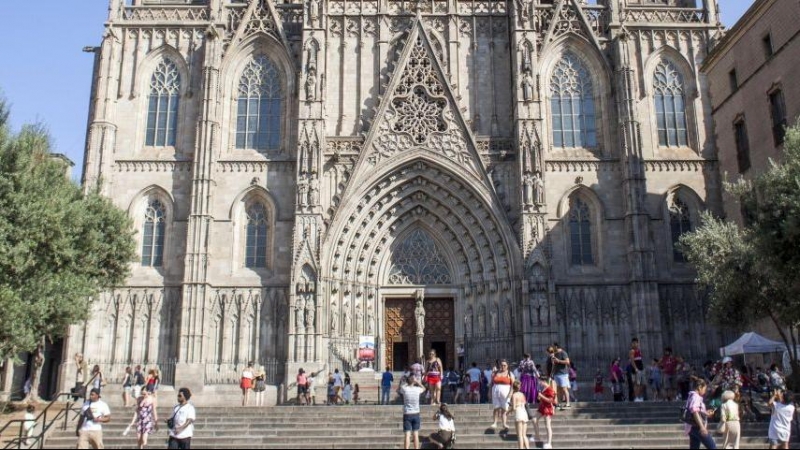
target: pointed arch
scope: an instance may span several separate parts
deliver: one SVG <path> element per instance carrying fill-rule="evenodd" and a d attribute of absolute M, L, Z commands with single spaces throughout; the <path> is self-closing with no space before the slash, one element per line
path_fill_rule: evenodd
<path fill-rule="evenodd" d="M 603 212 L 602 202 L 593 190 L 585 186 L 580 185 L 573 188 L 564 195 L 558 205 L 558 214 L 564 231 L 565 255 L 568 255 L 566 264 L 570 267 L 600 267 L 602 262 Z"/>
<path fill-rule="evenodd" d="M 426 224 L 420 223 L 415 226 L 409 228 L 403 234 L 399 235 L 393 244 L 387 271 L 383 278 L 386 284 L 435 285 L 444 285 L 451 284 L 453 280 L 452 273 L 452 263 L 442 252 L 442 248 L 448 248 L 435 238 L 435 233 L 428 232 Z"/>
<path fill-rule="evenodd" d="M 272 270 L 274 263 L 274 251 L 275 229 L 277 210 L 274 200 L 268 191 L 260 186 L 252 186 L 236 196 L 231 209 L 230 215 L 233 226 L 233 246 L 231 262 L 233 270 L 248 269 L 257 272 Z"/>
<path fill-rule="evenodd" d="M 139 251 L 141 267 L 151 267 L 159 270 L 168 265 L 164 263 L 170 258 L 171 241 L 173 234 L 173 224 L 175 219 L 173 198 L 167 190 L 157 185 L 151 185 L 138 192 L 129 204 L 128 213 L 133 220 L 134 226 L 137 231 L 137 247 Z"/>
<path fill-rule="evenodd" d="M 643 77 L 644 93 L 650 99 L 648 103 L 651 111 L 649 124 L 652 130 L 650 134 L 654 147 L 669 148 L 691 148 L 698 152 L 700 147 L 697 132 L 697 125 L 694 119 L 697 109 L 695 105 L 699 91 L 694 67 L 682 53 L 670 46 L 663 46 L 651 54 L 645 61 L 643 67 Z"/>
<path fill-rule="evenodd" d="M 664 209 L 663 214 L 665 225 L 668 231 L 668 241 L 672 256 L 671 261 L 675 263 L 686 263 L 685 257 L 679 249 L 677 245 L 682 235 L 695 229 L 699 224 L 699 213 L 705 209 L 704 203 L 694 190 L 687 186 L 680 184 L 667 190 L 663 204 Z"/>

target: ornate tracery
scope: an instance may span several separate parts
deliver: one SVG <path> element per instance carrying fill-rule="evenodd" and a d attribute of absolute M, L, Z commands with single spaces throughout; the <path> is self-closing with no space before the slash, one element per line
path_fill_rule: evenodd
<path fill-rule="evenodd" d="M 279 73 L 275 64 L 265 54 L 254 57 L 246 66 L 239 81 L 237 103 L 236 148 L 245 149 L 255 149 L 260 151 L 275 150 L 280 149 L 281 131 L 281 118 L 284 93 Z"/>
<path fill-rule="evenodd" d="M 684 86 L 682 76 L 674 65 L 669 60 L 661 60 L 655 69 L 653 85 L 654 89 L 654 98 L 659 141 L 659 146 L 688 146 L 687 136 L 686 107 L 684 95 Z"/>
<path fill-rule="evenodd" d="M 553 126 L 553 146 L 568 148 L 578 147 L 593 148 L 597 146 L 596 116 L 593 86 L 590 74 L 583 62 L 573 52 L 566 52 L 555 66 L 550 81 L 551 111 Z"/>
<path fill-rule="evenodd" d="M 174 146 L 177 124 L 177 120 L 181 79 L 177 65 L 169 59 L 163 59 L 156 67 L 151 78 L 146 133 L 146 146 Z"/>
<path fill-rule="evenodd" d="M 419 229 L 411 233 L 395 251 L 392 256 L 392 266 L 389 273 L 389 284 L 413 284 L 417 285 L 438 284 L 449 284 L 451 280 L 450 271 L 440 253 L 435 242 L 428 233 Z"/>

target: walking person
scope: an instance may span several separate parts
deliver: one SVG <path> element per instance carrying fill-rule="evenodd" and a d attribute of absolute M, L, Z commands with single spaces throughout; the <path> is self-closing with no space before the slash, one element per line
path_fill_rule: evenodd
<path fill-rule="evenodd" d="M 94 365 L 91 374 L 91 379 L 92 389 L 96 389 L 100 392 L 106 383 L 102 372 L 99 365 Z"/>
<path fill-rule="evenodd" d="M 539 379 L 538 407 L 532 419 L 534 427 L 534 437 L 531 438 L 535 448 L 537 442 L 542 442 L 540 435 L 539 421 L 544 418 L 547 435 L 547 439 L 543 444 L 543 449 L 552 449 L 552 425 L 551 420 L 554 414 L 557 401 L 556 393 L 553 389 L 549 378 L 543 375 Z"/>
<path fill-rule="evenodd" d="M 525 396 L 527 405 L 535 403 L 538 392 L 537 387 L 537 379 L 539 375 L 534 362 L 529 353 L 524 353 L 523 358 L 518 365 L 520 386 L 520 392 Z"/>
<path fill-rule="evenodd" d="M 438 449 L 450 448 L 455 432 L 454 416 L 450 411 L 446 403 L 442 403 L 436 413 L 434 414 L 433 419 L 438 422 L 438 430 L 430 435 L 430 442 L 435 445 Z"/>
<path fill-rule="evenodd" d="M 769 401 L 768 405 L 772 410 L 768 435 L 770 449 L 788 449 L 791 436 L 791 425 L 795 412 L 794 397 L 791 393 L 787 393 L 781 389 L 776 389 Z"/>
<path fill-rule="evenodd" d="M 685 407 L 687 416 L 684 420 L 685 424 L 685 434 L 689 436 L 690 442 L 690 449 L 699 449 L 701 444 L 708 449 L 716 449 L 716 444 L 708 429 L 708 418 L 713 417 L 714 411 L 707 409 L 703 399 L 707 392 L 708 387 L 707 382 L 703 379 L 693 376 L 690 380 L 694 383 L 695 389 L 689 392 L 689 396 Z"/>
<path fill-rule="evenodd" d="M 137 399 L 137 403 L 133 418 L 129 427 L 136 426 L 138 449 L 144 449 L 147 445 L 149 435 L 159 430 L 158 429 L 157 406 L 154 398 L 147 389 L 142 390 L 140 398 Z"/>
<path fill-rule="evenodd" d="M 499 370 L 492 376 L 492 399 L 494 410 L 493 418 L 494 420 L 491 428 L 496 429 L 498 426 L 498 420 L 502 420 L 503 432 L 508 430 L 506 413 L 508 410 L 511 394 L 511 389 L 514 381 L 514 376 L 509 370 L 508 362 L 504 359 L 500 361 Z"/>
<path fill-rule="evenodd" d="M 451 366 L 446 373 L 444 380 L 446 380 L 448 388 L 449 388 L 451 401 L 453 404 L 457 404 L 456 398 L 457 394 L 462 378 L 461 374 L 456 370 L 455 371 Z"/>
<path fill-rule="evenodd" d="M 527 435 L 527 423 L 529 419 L 525 404 L 529 403 L 525 394 L 521 390 L 521 381 L 517 380 L 512 384 L 511 410 L 514 414 L 515 428 L 518 440 L 518 449 L 525 449 L 529 448 L 529 441 Z"/>
<path fill-rule="evenodd" d="M 557 398 L 559 402 L 559 409 L 570 408 L 570 385 L 569 374 L 571 361 L 566 351 L 557 343 L 553 343 L 552 348 L 553 352 L 551 358 L 554 376 L 557 388 Z M 563 397 L 564 406 L 560 403 Z"/>
<path fill-rule="evenodd" d="M 420 449 L 419 434 L 419 430 L 421 425 L 420 410 L 420 397 L 426 390 L 421 384 L 419 380 L 412 376 L 400 387 L 399 392 L 403 398 L 403 420 L 404 442 L 404 449 L 410 449 L 412 438 L 413 440 L 414 449 Z"/>
<path fill-rule="evenodd" d="M 109 422 L 111 418 L 111 414 L 110 409 L 106 403 L 101 400 L 101 391 L 97 388 L 92 388 L 89 394 L 89 399 L 84 404 L 81 409 L 76 431 L 78 439 L 77 449 L 100 449 L 104 448 L 103 441 L 102 425 Z"/>
<path fill-rule="evenodd" d="M 735 401 L 735 392 L 728 390 L 722 393 L 722 403 L 719 416 L 720 422 L 720 431 L 725 437 L 723 445 L 724 449 L 740 449 L 741 422 L 739 412 L 739 406 Z"/>
<path fill-rule="evenodd" d="M 249 401 L 249 393 L 253 386 L 253 382 L 255 378 L 255 371 L 253 367 L 253 362 L 248 362 L 248 364 L 243 370 L 241 374 L 240 381 L 240 388 L 242 391 L 242 406 L 247 406 Z"/>
<path fill-rule="evenodd" d="M 389 403 L 391 388 L 394 378 L 392 372 L 390 371 L 390 367 L 387 366 L 381 378 L 381 397 L 380 404 L 384 405 L 388 405 Z"/>
<path fill-rule="evenodd" d="M 443 365 L 440 358 L 438 358 L 435 350 L 431 349 L 428 355 L 428 359 L 426 362 L 426 371 L 425 376 L 428 386 L 431 391 L 431 405 L 438 405 L 441 400 L 442 377 Z"/>
<path fill-rule="evenodd" d="M 145 385 L 145 378 L 143 374 L 141 365 L 137 365 L 134 370 L 133 375 L 132 393 L 134 399 L 138 399 L 141 395 L 141 391 Z"/>
<path fill-rule="evenodd" d="M 266 373 L 262 368 L 255 377 L 253 390 L 255 394 L 255 402 L 256 406 L 263 406 L 264 402 L 264 393 L 266 389 Z"/>
<path fill-rule="evenodd" d="M 122 382 L 123 392 L 122 394 L 123 404 L 125 408 L 129 407 L 131 402 L 131 397 L 133 382 L 133 376 L 132 369 L 129 365 L 125 369 L 125 373 Z M 136 401 L 136 397 L 132 400 Z"/>
<path fill-rule="evenodd" d="M 194 407 L 189 401 L 191 397 L 191 391 L 187 388 L 183 387 L 178 390 L 177 399 L 178 403 L 173 408 L 173 413 L 171 418 L 167 422 L 169 430 L 169 434 L 168 449 L 190 449 L 194 430 L 194 423 L 196 419 L 196 412 Z"/>
<path fill-rule="evenodd" d="M 335 395 L 334 404 L 339 404 L 344 402 L 344 398 L 342 396 L 342 392 L 344 388 L 344 381 L 340 372 L 338 368 L 335 368 L 333 376 L 333 384 Z"/>
<path fill-rule="evenodd" d="M 644 396 L 645 382 L 646 376 L 642 353 L 640 348 L 640 344 L 638 338 L 634 337 L 631 342 L 631 347 L 629 351 L 629 361 L 632 369 L 632 379 L 634 386 L 634 402 L 644 402 Z"/>

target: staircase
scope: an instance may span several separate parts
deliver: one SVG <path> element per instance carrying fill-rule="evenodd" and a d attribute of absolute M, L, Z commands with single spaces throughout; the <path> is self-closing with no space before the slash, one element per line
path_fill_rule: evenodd
<path fill-rule="evenodd" d="M 267 408 L 199 408 L 192 448 L 402 448 L 401 406 L 321 406 L 311 407 L 283 406 Z M 680 403 L 577 403 L 570 409 L 557 413 L 553 421 L 553 448 L 687 448 L 689 439 L 682 434 L 683 425 L 678 422 Z M 455 405 L 451 408 L 456 417 L 457 448 L 516 448 L 516 437 L 513 427 L 506 433 L 494 433 L 488 427 L 492 421 L 491 405 Z M 123 410 L 112 407 L 112 422 L 104 427 L 105 448 L 130 448 L 136 445 L 135 433 L 123 438 L 122 432 L 131 419 L 134 409 Z M 744 423 L 742 448 L 765 448 L 768 423 Z M 74 447 L 76 440 L 73 427 L 70 431 L 57 431 L 45 442 L 48 448 Z M 427 435 L 436 430 L 436 423 L 432 419 L 434 408 L 426 405 L 422 407 L 423 423 L 420 434 L 424 448 L 433 448 L 427 441 Z M 150 448 L 165 448 L 166 430 L 150 436 Z M 162 407 L 158 409 L 161 422 L 170 416 L 172 409 Z M 717 442 L 720 447 L 723 440 L 717 435 Z"/>

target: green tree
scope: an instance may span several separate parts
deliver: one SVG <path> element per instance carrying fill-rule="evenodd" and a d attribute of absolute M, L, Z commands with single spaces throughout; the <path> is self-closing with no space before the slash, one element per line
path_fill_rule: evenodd
<path fill-rule="evenodd" d="M 745 228 L 706 213 L 702 217 L 703 225 L 693 232 L 682 236 L 681 246 L 688 259 L 697 270 L 699 282 L 710 288 L 710 315 L 718 324 L 748 326 L 766 317 L 770 319 L 789 350 L 792 372 L 790 381 L 794 389 L 800 389 L 800 364 L 797 360 L 800 328 L 800 128 L 796 127 L 788 130 L 784 146 L 784 155 L 782 163 L 772 162 L 769 170 L 751 180 L 740 179 L 735 183 L 726 184 L 726 190 L 739 199 L 748 218 Z"/>
<path fill-rule="evenodd" d="M 50 138 L 42 126 L 28 125 L 15 134 L 9 129 L 7 104 L 0 99 L 0 221 L 0 312 L 0 357 L 9 358 L 26 351 L 35 353 L 30 400 L 38 401 L 38 387 L 44 356 L 44 342 L 64 336 L 70 325 L 80 323 L 88 318 L 92 300 L 100 291 L 123 282 L 129 273 L 129 264 L 135 257 L 135 248 L 131 222 L 126 213 L 96 192 L 84 194 L 79 186 L 66 177 L 64 164 L 52 156 Z"/>

